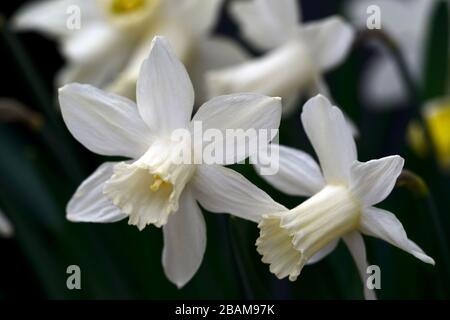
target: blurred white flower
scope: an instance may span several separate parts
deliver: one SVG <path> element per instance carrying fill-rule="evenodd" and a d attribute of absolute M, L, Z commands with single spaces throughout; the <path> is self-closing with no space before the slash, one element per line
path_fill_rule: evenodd
<path fill-rule="evenodd" d="M 279 152 L 279 172 L 275 175 L 262 177 L 286 194 L 311 197 L 292 210 L 285 210 L 264 215 L 259 225 L 260 235 L 256 243 L 258 252 L 263 256 L 262 261 L 269 264 L 271 272 L 279 278 L 289 277 L 291 281 L 296 280 L 305 264 L 317 262 L 331 252 L 337 246 L 339 238 L 343 239 L 355 261 L 365 286 L 365 297 L 369 299 L 376 297 L 365 285 L 367 263 L 365 248 L 361 233 L 380 238 L 427 263 L 434 264 L 433 259 L 427 256 L 415 243 L 408 239 L 401 222 L 390 212 L 373 206 L 382 201 L 390 194 L 403 167 L 404 161 L 400 156 L 391 156 L 366 162 L 357 161 L 356 146 L 342 113 L 337 107 L 333 107 L 325 97 L 319 95 L 309 100 L 304 106 L 301 118 L 307 135 L 319 159 L 320 168 L 313 158 L 304 152 L 283 146 L 272 144 L 269 148 L 277 148 Z"/>
<path fill-rule="evenodd" d="M 10 222 L 1 210 L 0 211 L 0 236 L 5 237 L 9 237 L 13 236 L 14 232 L 14 230 Z"/>
<path fill-rule="evenodd" d="M 172 141 L 171 133 L 180 128 L 191 130 L 191 115 L 194 102 L 194 91 L 187 72 L 164 38 L 156 37 L 153 41 L 148 59 L 143 63 L 137 84 L 137 104 L 125 98 L 105 92 L 88 85 L 70 84 L 60 89 L 59 98 L 64 121 L 75 138 L 91 151 L 103 155 L 128 157 L 130 161 L 104 163 L 88 178 L 81 184 L 67 206 L 67 218 L 72 221 L 85 222 L 113 222 L 128 218 L 129 224 L 136 225 L 141 231 L 148 223 L 163 228 L 164 239 L 163 264 L 167 277 L 179 287 L 187 283 L 200 266 L 206 245 L 206 235 L 205 224 L 197 200 L 209 211 L 231 213 L 237 216 L 258 222 L 262 213 L 268 213 L 260 207 L 267 206 L 272 212 L 283 207 L 273 203 L 267 195 L 246 181 L 244 177 L 229 169 L 217 165 L 187 164 L 174 161 L 182 149 Z M 280 99 L 254 94 L 236 94 L 214 98 L 201 106 L 192 121 L 202 121 L 204 128 L 227 129 L 278 129 L 281 116 Z M 253 192 L 256 209 L 231 204 L 230 199 L 236 194 Z M 247 150 L 242 150 L 239 162 L 247 157 Z M 246 149 L 246 145 L 238 144 L 235 148 Z"/>
<path fill-rule="evenodd" d="M 421 78 L 423 67 L 425 38 L 427 33 L 429 20 L 435 0 L 410 0 L 406 1 L 394 0 L 351 0 L 347 3 L 345 11 L 355 26 L 362 29 L 366 28 L 366 22 L 368 17 L 367 8 L 372 5 L 379 6 L 381 15 L 381 30 L 388 33 L 395 41 L 399 47 L 411 73 L 418 82 Z M 377 46 L 379 53 L 363 74 L 362 85 L 363 95 L 369 106 L 375 108 L 401 106 L 407 97 L 406 89 L 394 61 L 384 47 Z"/>
<path fill-rule="evenodd" d="M 338 16 L 333 16 L 322 20 L 304 24 L 300 23 L 299 9 L 295 0 L 251 0 L 249 1 L 235 1 L 231 3 L 231 13 L 239 25 L 244 37 L 260 50 L 268 51 L 265 55 L 230 67 L 212 70 L 207 73 L 207 84 L 209 92 L 212 96 L 220 94 L 238 92 L 256 92 L 273 96 L 281 96 L 284 100 L 284 112 L 289 113 L 301 90 L 307 90 L 310 94 L 327 93 L 327 87 L 321 75 L 342 62 L 349 51 L 354 37 L 354 32 L 351 26 Z"/>
<path fill-rule="evenodd" d="M 43 0 L 25 6 L 14 17 L 13 24 L 17 29 L 28 30 L 37 30 L 57 39 L 60 43 L 62 52 L 67 60 L 67 65 L 59 75 L 57 82 L 59 86 L 72 82 L 87 83 L 130 98 L 134 99 L 136 82 L 142 61 L 148 56 L 151 40 L 156 34 L 166 36 L 173 45 L 176 55 L 187 65 L 196 87 L 198 102 L 204 102 L 203 73 L 208 68 L 215 68 L 242 61 L 247 55 L 231 40 L 208 36 L 216 22 L 223 0 L 93 0 Z M 74 6 L 80 8 L 81 18 L 80 30 L 67 27 L 69 17 L 67 10 Z"/>

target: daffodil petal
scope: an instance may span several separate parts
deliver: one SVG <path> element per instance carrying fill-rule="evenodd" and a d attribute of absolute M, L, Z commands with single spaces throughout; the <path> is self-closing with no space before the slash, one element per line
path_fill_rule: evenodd
<path fill-rule="evenodd" d="M 334 67 L 342 62 L 348 54 L 351 48 L 355 34 L 354 28 L 348 23 L 338 16 L 333 16 L 319 21 L 306 24 L 301 28 L 300 34 L 312 49 L 313 54 L 313 58 L 322 71 L 326 71 Z"/>
<path fill-rule="evenodd" d="M 217 160 L 222 164 L 231 164 L 240 162 L 256 151 L 258 146 L 261 146 L 270 141 L 275 137 L 281 120 L 281 99 L 268 97 L 263 95 L 251 93 L 243 93 L 220 96 L 212 99 L 201 106 L 193 118 L 190 128 L 194 136 L 202 133 L 209 129 L 216 130 L 220 130 L 222 139 L 219 137 L 210 143 L 216 150 Z M 239 139 L 227 138 L 226 132 L 232 130 L 239 130 L 234 133 L 248 139 Z M 201 126 L 195 126 L 201 123 Z"/>
<path fill-rule="evenodd" d="M 366 300 L 376 300 L 376 295 L 374 290 L 370 290 L 367 286 L 366 280 L 367 278 L 367 269 L 368 265 L 365 246 L 363 239 L 360 233 L 356 231 L 353 231 L 344 236 L 343 240 L 350 252 L 350 253 L 354 260 L 363 283 L 364 291 L 364 296 Z"/>
<path fill-rule="evenodd" d="M 59 87 L 75 82 L 80 83 L 87 83 L 96 87 L 104 87 L 119 70 L 122 65 L 124 55 L 118 52 L 117 55 L 111 55 L 104 57 L 93 57 L 90 61 L 78 62 L 74 62 L 68 61 L 57 74 L 55 84 Z M 107 91 L 109 92 L 116 93 L 108 88 Z M 135 90 L 132 97 L 133 99 L 135 96 Z M 125 96 L 122 93 L 121 96 Z"/>
<path fill-rule="evenodd" d="M 13 16 L 12 21 L 13 27 L 19 30 L 36 30 L 51 36 L 56 37 L 69 36 L 67 35 L 73 34 L 74 30 L 70 29 L 67 25 L 70 11 L 67 10 L 72 6 L 75 6 L 80 9 L 82 16 L 81 24 L 86 25 L 100 17 L 100 12 L 96 7 L 96 3 L 91 0 L 67 0 L 63 1 L 59 0 L 44 0 L 42 1 L 37 1 L 27 4 L 20 8 L 18 12 Z"/>
<path fill-rule="evenodd" d="M 194 93 L 192 84 L 185 68 L 173 52 L 167 40 L 163 37 L 158 36 L 153 39 L 149 56 L 143 63 L 137 83 L 137 103 L 139 112 L 144 120 L 155 133 L 160 136 L 168 136 L 173 130 L 186 127 L 191 117 L 194 101 Z"/>
<path fill-rule="evenodd" d="M 351 169 L 352 183 L 351 187 L 353 192 L 367 208 L 368 207 L 383 201 L 391 192 L 395 185 L 397 179 L 403 169 L 404 159 L 399 156 L 390 156 L 387 157 L 362 163 L 363 162 L 355 162 Z"/>
<path fill-rule="evenodd" d="M 200 209 L 193 196 L 190 190 L 186 189 L 183 193 L 180 199 L 180 205 L 178 211 L 170 215 L 168 222 L 163 228 L 164 246 L 162 260 L 164 271 L 169 280 L 179 288 L 183 287 L 193 276 L 197 271 L 201 264 L 206 246 L 206 228 L 204 219 Z"/>
<path fill-rule="evenodd" d="M 59 91 L 59 101 L 63 118 L 69 130 L 75 138 L 87 148 L 93 152 L 103 155 L 120 156 L 135 158 L 143 154 L 148 148 L 152 141 L 152 136 L 149 129 L 140 117 L 135 104 L 130 100 L 95 88 L 89 85 L 83 85 L 75 83 L 64 86 Z"/>
<path fill-rule="evenodd" d="M 431 257 L 427 256 L 421 248 L 411 240 L 409 240 L 401 222 L 390 212 L 382 209 L 371 207 L 364 210 L 361 219 L 360 231 L 367 235 L 379 238 L 413 255 L 413 256 L 426 263 L 434 265 L 434 261 Z"/>
<path fill-rule="evenodd" d="M 113 174 L 113 169 L 116 164 L 115 162 L 105 162 L 78 187 L 75 193 L 70 200 L 67 206 L 67 219 L 73 222 L 89 222 L 106 223 L 119 221 L 127 217 L 127 215 L 121 212 L 103 193 L 103 188 L 104 184 Z"/>
<path fill-rule="evenodd" d="M 124 34 L 115 29 L 110 25 L 102 21 L 89 24 L 73 34 L 73 35 L 63 42 L 62 51 L 65 56 L 73 63 L 74 62 L 86 63 L 96 59 L 99 64 L 103 62 L 101 59 L 108 59 L 111 52 L 113 49 L 115 55 L 122 55 L 125 61 L 128 51 L 123 49 L 129 47 L 130 43 L 126 41 L 129 40 Z"/>
<path fill-rule="evenodd" d="M 331 184 L 348 184 L 350 180 L 350 168 L 357 158 L 356 146 L 350 129 L 345 119 L 341 110 L 331 105 L 328 99 L 321 95 L 315 97 L 310 99 L 304 106 L 301 117 L 304 128 L 309 139 L 319 159 L 324 176 L 327 182 Z"/>
<path fill-rule="evenodd" d="M 221 7 L 225 0 L 207 0 L 209 1 L 197 0 L 184 1 L 174 0 L 165 0 L 168 4 L 168 15 L 172 14 L 176 18 L 181 19 L 188 29 L 188 31 L 198 36 L 206 35 L 211 32 L 214 27 L 214 25 L 217 21 L 219 16 Z"/>
<path fill-rule="evenodd" d="M 196 101 L 200 104 L 204 103 L 208 97 L 205 80 L 205 73 L 210 70 L 215 70 L 238 64 L 249 59 L 249 54 L 244 49 L 240 47 L 238 43 L 228 38 L 218 36 L 202 39 L 199 43 L 189 72 L 195 89 L 196 97 Z"/>
<path fill-rule="evenodd" d="M 195 197 L 206 210 L 217 213 L 228 213 L 241 218 L 259 223 L 263 214 L 279 212 L 288 210 L 285 207 L 271 199 L 270 196 L 250 182 L 243 176 L 235 171 L 221 166 L 213 165 L 200 165 L 197 169 L 192 182 Z"/>
<path fill-rule="evenodd" d="M 258 48 L 264 50 L 275 48 L 287 40 L 292 34 L 300 22 L 299 9 L 295 0 L 254 0 L 250 1 L 233 1 L 230 6 L 230 12 L 239 25 L 244 36 Z"/>
<path fill-rule="evenodd" d="M 275 169 L 278 165 L 278 171 L 274 174 L 261 174 L 262 178 L 281 191 L 290 195 L 299 196 L 311 196 L 320 191 L 325 185 L 325 181 L 318 165 L 314 159 L 305 152 L 288 147 L 271 143 L 267 148 L 260 149 L 257 155 L 252 156 L 252 161 L 259 172 L 262 173 L 265 168 L 271 167 Z"/>

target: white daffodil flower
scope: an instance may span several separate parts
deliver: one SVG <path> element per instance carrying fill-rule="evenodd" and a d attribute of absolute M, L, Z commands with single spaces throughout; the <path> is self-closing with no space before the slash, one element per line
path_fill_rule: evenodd
<path fill-rule="evenodd" d="M 14 230 L 10 222 L 1 210 L 0 211 L 0 236 L 5 237 L 10 237 L 14 234 Z"/>
<path fill-rule="evenodd" d="M 231 213 L 237 216 L 259 222 L 261 213 L 267 212 L 260 208 L 265 204 L 273 210 L 281 205 L 272 204 L 269 197 L 261 191 L 253 192 L 255 206 L 262 210 L 251 210 L 247 207 L 229 204 L 230 198 L 237 193 L 249 193 L 257 187 L 245 185 L 247 189 L 240 188 L 245 178 L 232 170 L 216 165 L 196 164 L 179 161 L 179 153 L 189 147 L 173 141 L 171 134 L 181 128 L 193 132 L 192 121 L 201 121 L 204 128 L 213 128 L 222 132 L 228 129 L 278 129 L 281 116 L 281 99 L 248 93 L 216 97 L 202 105 L 191 121 L 194 99 L 194 91 L 186 70 L 164 38 L 156 37 L 153 41 L 148 59 L 144 61 L 137 83 L 137 105 L 129 99 L 105 92 L 88 85 L 69 84 L 59 90 L 59 99 L 64 120 L 69 130 L 78 141 L 91 151 L 103 155 L 128 157 L 130 161 L 104 163 L 88 178 L 81 184 L 67 206 L 67 218 L 72 221 L 83 222 L 113 222 L 128 218 L 128 223 L 141 229 L 150 224 L 163 228 L 164 246 L 162 261 L 167 277 L 180 288 L 187 283 L 199 268 L 206 247 L 206 236 L 205 223 L 196 200 L 209 211 Z M 239 162 L 248 157 L 246 145 L 235 145 L 239 156 L 234 161 Z M 222 204 L 226 205 L 217 210 L 215 209 Z"/>
<path fill-rule="evenodd" d="M 151 39 L 156 35 L 162 35 L 168 38 L 174 47 L 176 54 L 188 68 L 196 88 L 196 97 L 199 102 L 204 101 L 203 76 L 204 71 L 210 68 L 218 68 L 242 61 L 246 58 L 246 54 L 231 40 L 209 36 L 218 16 L 223 0 L 49 0 L 44 0 L 27 5 L 21 9 L 13 19 L 14 26 L 21 30 L 38 30 L 58 40 L 63 54 L 67 60 L 67 65 L 60 73 L 57 80 L 58 87 L 73 82 L 87 83 L 135 100 L 135 87 L 142 61 L 148 56 Z M 76 25 L 78 17 L 79 26 Z"/>
<path fill-rule="evenodd" d="M 288 115 L 298 97 L 299 91 L 307 89 L 312 93 L 327 93 L 327 88 L 321 74 L 341 63 L 349 52 L 354 36 L 354 29 L 337 15 L 322 20 L 304 24 L 300 23 L 299 9 L 295 0 L 251 0 L 249 1 L 232 1 L 231 6 L 231 13 L 239 25 L 242 33 L 256 48 L 268 52 L 262 56 L 230 67 L 209 71 L 206 76 L 209 93 L 213 96 L 220 94 L 238 92 L 251 92 L 284 97 L 284 113 Z"/>
<path fill-rule="evenodd" d="M 296 280 L 305 264 L 317 262 L 328 254 L 337 246 L 339 239 L 343 239 L 354 259 L 365 286 L 365 296 L 368 300 L 376 296 L 365 284 L 367 263 L 365 247 L 360 233 L 380 238 L 406 251 L 426 263 L 434 264 L 434 260 L 425 254 L 415 243 L 408 239 L 401 222 L 390 212 L 373 206 L 382 201 L 390 194 L 403 167 L 405 161 L 399 156 L 391 156 L 366 162 L 358 162 L 355 142 L 340 110 L 332 105 L 324 96 L 318 95 L 307 102 L 304 107 L 301 118 L 307 135 L 319 159 L 320 167 L 311 156 L 301 151 L 275 144 L 270 145 L 269 153 L 263 152 L 262 155 L 269 155 L 278 148 L 279 170 L 277 174 L 262 176 L 271 184 L 287 194 L 311 197 L 293 209 L 265 214 L 259 225 L 260 235 L 256 243 L 258 252 L 263 256 L 262 261 L 269 264 L 271 272 L 281 279 L 287 277 L 292 281 Z M 254 163 L 267 163 L 269 159 L 254 160 Z"/>
<path fill-rule="evenodd" d="M 368 8 L 379 7 L 381 30 L 388 33 L 398 45 L 412 75 L 419 81 L 422 75 L 424 54 L 424 44 L 427 33 L 429 20 L 435 1 L 411 0 L 407 1 L 391 0 L 351 0 L 347 3 L 345 11 L 354 25 L 362 30 L 367 28 L 367 23 L 369 16 L 374 14 L 373 10 L 368 13 Z M 367 68 L 363 75 L 362 84 L 363 95 L 367 101 L 369 107 L 376 108 L 399 106 L 407 97 L 407 90 L 400 76 L 394 61 L 389 55 L 385 48 L 379 46 L 380 53 Z"/>

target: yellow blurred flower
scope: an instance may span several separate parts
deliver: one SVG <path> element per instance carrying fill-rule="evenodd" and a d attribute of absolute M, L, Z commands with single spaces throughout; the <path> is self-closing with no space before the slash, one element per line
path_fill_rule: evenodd
<path fill-rule="evenodd" d="M 424 124 L 431 140 L 432 148 L 435 153 L 438 162 L 441 167 L 446 170 L 450 169 L 450 98 L 440 98 L 427 102 L 422 111 L 422 115 L 424 120 Z M 421 124 L 416 121 L 412 121 L 408 127 L 407 140 L 411 147 L 419 156 L 423 157 L 427 155 L 430 149 L 427 140 L 425 130 Z"/>

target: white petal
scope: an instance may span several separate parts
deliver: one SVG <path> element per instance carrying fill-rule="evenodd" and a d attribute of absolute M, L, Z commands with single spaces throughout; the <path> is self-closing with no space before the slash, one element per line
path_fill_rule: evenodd
<path fill-rule="evenodd" d="M 83 85 L 74 83 L 63 87 L 59 91 L 59 101 L 63 118 L 69 130 L 75 138 L 87 148 L 93 152 L 104 155 L 126 156 L 134 159 L 144 153 L 152 142 L 152 137 L 150 131 L 139 115 L 136 105 L 132 101 L 113 94 L 107 93 L 88 85 Z"/>
<path fill-rule="evenodd" d="M 247 39 L 260 49 L 265 50 L 274 48 L 280 45 L 284 42 L 291 36 L 295 29 L 299 24 L 299 9 L 295 0 L 253 0 L 251 1 L 233 1 L 230 6 L 230 12 L 240 26 L 242 32 Z"/>
<path fill-rule="evenodd" d="M 179 288 L 183 287 L 193 276 L 197 271 L 201 264 L 206 246 L 206 229 L 205 222 L 200 209 L 194 198 L 189 190 L 185 190 L 180 200 L 180 206 L 179 210 L 170 216 L 167 224 L 163 227 L 164 243 L 162 262 L 166 276 Z"/>
<path fill-rule="evenodd" d="M 240 162 L 256 151 L 259 146 L 265 145 L 276 136 L 281 119 L 281 99 L 264 96 L 259 94 L 247 93 L 220 96 L 212 99 L 201 106 L 195 115 L 190 126 L 194 136 L 209 129 L 218 130 L 221 132 L 221 136 L 209 143 L 215 151 L 216 158 L 220 164 L 230 164 Z M 226 138 L 226 132 L 231 133 L 232 129 L 236 133 L 243 132 L 238 136 L 244 139 Z M 205 141 L 199 141 L 205 145 Z"/>
<path fill-rule="evenodd" d="M 78 187 L 75 193 L 70 200 L 67 206 L 67 219 L 74 222 L 93 222 L 102 223 L 115 222 L 123 219 L 127 217 L 127 215 L 121 212 L 103 193 L 103 188 L 104 184 L 113 174 L 113 169 L 116 163 L 114 162 L 105 162 Z"/>
<path fill-rule="evenodd" d="M 362 83 L 362 94 L 368 107 L 378 111 L 383 110 L 391 110 L 392 106 L 399 107 L 403 106 L 401 102 L 407 101 L 408 94 L 405 86 L 398 72 L 397 66 L 393 60 L 389 58 L 388 53 L 381 53 L 381 56 L 375 57 L 371 63 L 362 74 L 361 85 Z"/>
<path fill-rule="evenodd" d="M 124 46 L 131 46 L 131 40 L 129 43 L 125 34 L 122 33 L 108 24 L 103 22 L 96 22 L 85 26 L 75 33 L 65 41 L 64 40 L 62 50 L 64 54 L 70 61 L 87 62 L 91 61 L 96 58 L 98 59 L 102 58 L 105 59 L 113 51 L 114 55 L 121 52 Z"/>
<path fill-rule="evenodd" d="M 249 57 L 246 51 L 240 47 L 238 43 L 228 38 L 217 36 L 204 39 L 199 42 L 189 73 L 192 79 L 195 90 L 196 99 L 200 104 L 205 102 L 208 94 L 206 90 L 205 75 L 208 70 L 219 69 L 231 66 L 246 61 Z"/>
<path fill-rule="evenodd" d="M 313 264 L 318 262 L 324 258 L 332 252 L 337 246 L 339 242 L 339 240 L 333 240 L 323 248 L 315 254 L 308 260 L 306 264 L 308 265 Z"/>
<path fill-rule="evenodd" d="M 136 85 L 141 69 L 142 64 L 149 56 L 151 49 L 151 42 L 155 35 L 161 35 L 165 37 L 171 45 L 173 52 L 183 63 L 190 64 L 193 53 L 192 51 L 196 49 L 195 47 L 197 39 L 190 33 L 182 23 L 174 23 L 174 20 L 168 19 L 164 19 L 146 32 L 133 47 L 131 52 L 128 54 L 126 62 L 120 73 L 112 79 L 111 83 L 108 85 L 108 89 L 115 93 L 129 97 L 136 101 Z"/>
<path fill-rule="evenodd" d="M 336 107 L 332 107 L 329 101 L 323 95 L 319 95 L 307 101 L 304 107 L 301 117 L 304 128 L 309 139 L 318 157 L 324 176 L 328 183 L 335 184 L 343 183 L 348 184 L 350 177 L 350 169 L 357 157 L 355 141 L 344 117 L 341 110 Z"/>
<path fill-rule="evenodd" d="M 353 194 L 355 194 L 366 207 L 376 204 L 384 200 L 391 192 L 395 185 L 397 179 L 403 169 L 404 159 L 399 156 L 390 156 L 387 157 L 362 163 L 363 162 L 355 162 L 352 167 L 351 171 L 352 181 L 351 186 Z"/>
<path fill-rule="evenodd" d="M 137 83 L 137 101 L 139 112 L 144 120 L 154 132 L 162 136 L 170 134 L 175 129 L 186 127 L 191 117 L 194 100 L 194 93 L 192 85 L 186 70 L 183 65 L 174 54 L 166 39 L 158 36 L 154 38 L 151 44 L 151 49 L 149 57 L 145 60 L 142 66 Z"/>
<path fill-rule="evenodd" d="M 106 50 L 104 55 L 90 57 L 89 61 L 75 62 L 68 61 L 66 65 L 57 73 L 56 82 L 57 86 L 60 87 L 73 82 L 82 83 L 87 83 L 93 86 L 104 88 L 111 80 L 111 78 L 116 77 L 123 64 L 125 58 L 126 60 L 128 52 L 127 48 L 123 47 L 121 49 L 117 48 L 114 50 L 115 54 L 113 55 L 105 53 L 110 51 Z M 135 97 L 135 91 L 134 89 L 133 98 Z M 115 93 L 110 90 L 106 91 Z"/>
<path fill-rule="evenodd" d="M 377 0 L 351 0 L 344 3 L 344 10 L 351 21 L 359 28 L 367 28 L 367 23 L 369 15 L 368 11 L 369 7 L 374 5 L 379 7 L 382 16 L 381 23 L 382 29 L 386 31 L 389 35 L 393 36 L 396 42 L 404 52 L 409 46 L 409 49 L 418 48 L 423 45 L 424 38 L 427 33 L 427 25 L 430 19 L 432 11 L 435 5 L 436 1 L 411 0 L 407 1 Z M 409 22 L 414 20 L 414 25 Z M 372 10 L 369 14 L 373 14 Z"/>
<path fill-rule="evenodd" d="M 280 96 L 285 100 L 305 89 L 311 84 L 318 70 L 317 70 L 308 44 L 300 39 L 295 38 L 261 56 L 236 65 L 220 69 L 211 70 L 206 75 L 209 93 L 212 96 L 230 93 L 247 92 L 251 92 L 263 94 L 271 96 Z"/>
<path fill-rule="evenodd" d="M 364 296 L 366 300 L 376 300 L 376 295 L 374 290 L 370 290 L 367 286 L 367 270 L 368 264 L 366 255 L 366 251 L 363 239 L 359 232 L 354 231 L 342 237 L 349 250 L 356 264 L 359 273 L 363 283 L 364 291 Z"/>
<path fill-rule="evenodd" d="M 321 190 L 325 185 L 325 181 L 318 165 L 314 159 L 305 152 L 288 147 L 271 143 L 267 148 L 263 148 L 259 150 L 258 154 L 252 157 L 252 161 L 260 173 L 264 173 L 265 168 L 278 168 L 277 172 L 273 174 L 262 174 L 261 177 L 281 191 L 290 195 L 301 196 L 311 196 Z"/>
<path fill-rule="evenodd" d="M 306 24 L 301 29 L 300 34 L 310 46 L 313 53 L 313 57 L 320 68 L 325 71 L 330 69 L 342 62 L 350 51 L 355 35 L 355 31 L 351 25 L 338 16 L 335 16 L 318 21 Z"/>
<path fill-rule="evenodd" d="M 100 14 L 92 0 L 45 0 L 41 1 L 36 1 L 25 5 L 19 9 L 12 19 L 13 27 L 20 30 L 36 30 L 52 36 L 59 37 L 72 34 L 74 31 L 67 27 L 69 14 L 74 12 L 69 10 L 73 6 L 80 8 L 81 14 L 81 24 L 84 25 L 99 19 Z"/>
<path fill-rule="evenodd" d="M 9 237 L 13 236 L 14 232 L 14 229 L 8 218 L 4 215 L 4 214 L 0 209 L 0 236 L 5 237 Z"/>
<path fill-rule="evenodd" d="M 188 32 L 192 32 L 194 35 L 199 36 L 206 35 L 212 31 L 219 17 L 220 10 L 225 0 L 210 0 L 206 1 L 202 0 L 192 0 L 186 1 L 172 0 L 166 1 L 168 6 L 168 14 L 185 24 L 188 29 Z"/>
<path fill-rule="evenodd" d="M 434 265 L 434 261 L 431 257 L 427 256 L 421 248 L 416 245 L 413 241 L 409 240 L 401 222 L 391 212 L 377 208 L 373 207 L 364 210 L 361 218 L 360 227 L 361 232 L 370 236 L 376 237 L 381 239 L 411 254 L 422 261 Z"/>
<path fill-rule="evenodd" d="M 221 166 L 213 165 L 199 165 L 193 179 L 194 196 L 206 210 L 218 213 L 229 213 L 238 217 L 259 223 L 263 214 L 286 211 L 287 209 L 273 200 L 263 191 L 249 181 L 243 176 L 235 171 Z"/>

